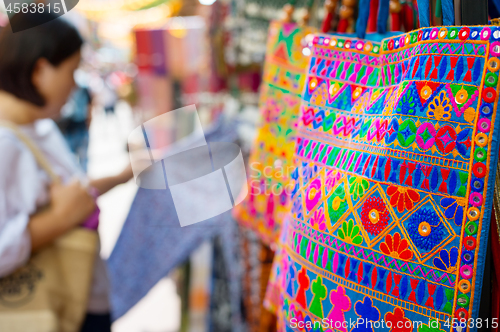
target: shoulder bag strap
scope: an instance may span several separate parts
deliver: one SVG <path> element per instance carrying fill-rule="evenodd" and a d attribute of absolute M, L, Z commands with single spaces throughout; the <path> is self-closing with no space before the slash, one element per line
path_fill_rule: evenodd
<path fill-rule="evenodd" d="M 21 131 L 17 125 L 11 122 L 3 120 L 0 120 L 0 126 L 8 129 L 12 131 L 19 140 L 26 145 L 31 152 L 35 158 L 38 164 L 49 176 L 52 182 L 56 183 L 60 182 L 60 178 L 54 173 L 49 163 L 43 154 L 33 141 L 26 135 Z"/>

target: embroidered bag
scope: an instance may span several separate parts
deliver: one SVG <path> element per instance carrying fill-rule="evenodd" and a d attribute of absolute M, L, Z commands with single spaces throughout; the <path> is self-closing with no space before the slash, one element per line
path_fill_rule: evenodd
<path fill-rule="evenodd" d="M 309 71 L 306 79 L 297 138 L 296 156 L 298 168 L 293 175 L 295 186 L 292 196 L 292 210 L 284 247 L 287 254 L 282 263 L 285 273 L 280 316 L 282 322 L 296 329 L 324 318 L 329 322 L 318 330 L 324 331 L 371 331 L 382 326 L 361 324 L 346 327 L 345 323 L 363 319 L 364 323 L 384 320 L 386 331 L 453 331 L 453 318 L 463 319 L 476 318 L 478 314 L 498 152 L 498 121 L 496 117 L 500 40 L 500 28 L 495 26 L 428 27 L 428 1 L 419 1 L 421 29 L 375 42 L 346 36 L 318 34 L 314 37 Z M 452 0 L 442 0 L 444 25 L 453 25 L 453 20 Z M 368 14 L 361 9 L 369 6 L 369 0 L 361 0 L 357 31 L 365 31 Z M 464 323 L 460 329 L 474 331 L 478 325 L 467 328 Z"/>
<path fill-rule="evenodd" d="M 291 189 L 287 187 L 293 168 L 293 156 L 295 144 L 295 132 L 308 59 L 307 49 L 303 43 L 307 35 L 315 32 L 315 28 L 284 21 L 272 21 L 269 28 L 266 60 L 260 94 L 260 106 L 262 121 L 249 162 L 249 185 L 250 191 L 245 200 L 234 208 L 234 216 L 242 224 L 256 231 L 264 243 L 268 245 L 274 244 L 278 237 L 281 226 L 280 222 L 289 211 L 289 196 Z M 287 12 L 291 16 L 291 9 Z"/>

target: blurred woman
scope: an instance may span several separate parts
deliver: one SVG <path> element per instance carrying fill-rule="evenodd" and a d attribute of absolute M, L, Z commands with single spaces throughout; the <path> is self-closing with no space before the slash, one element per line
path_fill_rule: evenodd
<path fill-rule="evenodd" d="M 83 42 L 77 31 L 62 19 L 53 17 L 48 13 L 20 14 L 13 17 L 21 25 L 29 25 L 33 23 L 51 21 L 31 29 L 14 33 L 8 25 L 0 34 L 0 120 L 14 124 L 37 145 L 63 184 L 52 184 L 45 172 L 40 168 L 31 152 L 11 130 L 0 126 L 0 249 L 0 277 L 6 276 L 25 264 L 33 253 L 84 222 L 96 210 L 95 199 L 89 192 L 87 184 L 102 194 L 133 177 L 130 166 L 117 176 L 96 180 L 88 180 L 73 158 L 60 132 L 52 119 L 58 117 L 61 108 L 67 100 L 75 84 L 72 76 L 80 63 L 80 49 Z M 107 279 L 103 262 L 97 258 L 94 270 L 93 284 L 88 305 L 88 313 L 81 331 L 110 331 L 110 323 Z"/>

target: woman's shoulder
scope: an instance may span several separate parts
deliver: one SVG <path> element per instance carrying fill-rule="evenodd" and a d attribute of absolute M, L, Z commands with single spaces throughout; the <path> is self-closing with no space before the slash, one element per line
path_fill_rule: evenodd
<path fill-rule="evenodd" d="M 50 119 L 42 119 L 27 125 L 21 125 L 17 126 L 20 131 L 30 139 L 38 143 L 41 139 L 44 139 L 58 133 L 58 128 L 54 121 Z M 0 124 L 0 139 L 9 141 L 14 140 L 21 143 L 21 140 L 13 130 Z"/>
<path fill-rule="evenodd" d="M 14 132 L 7 128 L 0 126 L 0 156 L 1 154 L 0 163 L 0 178 L 5 178 L 6 174 L 13 174 L 13 172 L 30 167 L 28 164 L 32 164 L 34 161 L 28 149 L 21 141 Z"/>
<path fill-rule="evenodd" d="M 13 157 L 17 155 L 27 154 L 31 154 L 28 148 L 19 137 L 12 129 L 0 125 L 0 153 L 4 157 Z M 49 119 L 41 119 L 43 120 L 38 120 L 31 124 L 18 126 L 21 132 L 38 145 L 39 144 L 47 140 L 47 138 L 57 135 L 57 126 L 53 120 Z"/>
<path fill-rule="evenodd" d="M 4 127 L 0 125 L 0 153 L 3 154 L 11 150 L 17 150 L 22 151 L 24 150 L 23 145 L 19 138 L 17 136 L 11 129 Z"/>

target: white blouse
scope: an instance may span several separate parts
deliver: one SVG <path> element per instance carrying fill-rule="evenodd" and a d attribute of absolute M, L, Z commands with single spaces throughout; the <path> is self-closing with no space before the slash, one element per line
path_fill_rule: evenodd
<path fill-rule="evenodd" d="M 38 209 L 48 204 L 50 200 L 49 191 L 50 180 L 48 175 L 40 168 L 31 152 L 15 135 L 11 130 L 0 126 L 0 277 L 7 275 L 27 262 L 30 256 L 31 248 L 30 234 L 27 228 L 30 216 L 34 214 Z M 36 144 L 51 165 L 53 170 L 61 179 L 65 183 L 76 177 L 84 179 L 86 176 L 77 163 L 66 144 L 62 135 L 54 122 L 48 119 L 43 119 L 29 125 L 20 126 L 21 130 Z M 94 313 L 109 313 L 108 290 L 107 277 L 103 261 L 98 257 L 94 271 L 94 278 L 90 297 L 88 311 Z"/>

